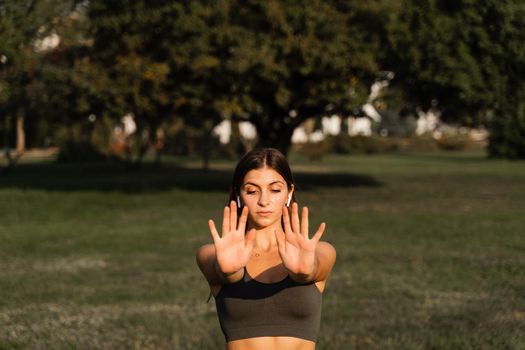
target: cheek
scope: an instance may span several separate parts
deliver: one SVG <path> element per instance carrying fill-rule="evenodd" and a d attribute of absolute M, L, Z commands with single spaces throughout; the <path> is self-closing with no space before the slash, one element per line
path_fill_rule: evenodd
<path fill-rule="evenodd" d="M 280 192 L 282 193 L 274 194 L 272 197 L 272 203 L 273 203 L 280 206 L 284 206 L 287 200 L 287 193 L 286 193 Z"/>
<path fill-rule="evenodd" d="M 257 206 L 257 197 L 253 195 L 246 195 L 242 196 L 241 194 L 241 201 L 243 205 L 244 205 L 250 209 L 251 209 Z"/>
<path fill-rule="evenodd" d="M 273 202 L 277 204 L 282 204 L 286 203 L 286 193 L 277 193 L 273 198 Z"/>

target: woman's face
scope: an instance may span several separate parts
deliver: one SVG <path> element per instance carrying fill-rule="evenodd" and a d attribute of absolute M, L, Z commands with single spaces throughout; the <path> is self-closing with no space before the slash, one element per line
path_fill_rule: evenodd
<path fill-rule="evenodd" d="M 256 228 L 263 228 L 281 221 L 282 209 L 288 200 L 288 196 L 292 194 L 293 188 L 289 191 L 285 180 L 280 174 L 271 168 L 266 167 L 258 169 L 254 169 L 250 171 L 245 175 L 240 191 L 240 197 L 243 204 L 249 208 L 249 222 Z"/>

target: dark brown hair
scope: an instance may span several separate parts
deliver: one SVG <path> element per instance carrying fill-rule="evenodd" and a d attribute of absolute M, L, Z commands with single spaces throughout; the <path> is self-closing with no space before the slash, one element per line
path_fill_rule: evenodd
<path fill-rule="evenodd" d="M 281 175 L 286 182 L 288 190 L 290 191 L 294 182 L 292 173 L 288 162 L 283 154 L 279 150 L 272 148 L 258 148 L 250 151 L 241 158 L 236 167 L 234 172 L 231 186 L 229 202 L 234 201 L 237 203 L 237 196 L 240 195 L 240 189 L 245 176 L 250 171 L 254 169 L 260 169 L 266 167 L 271 168 Z M 291 202 L 295 202 L 295 191 L 293 192 Z"/>

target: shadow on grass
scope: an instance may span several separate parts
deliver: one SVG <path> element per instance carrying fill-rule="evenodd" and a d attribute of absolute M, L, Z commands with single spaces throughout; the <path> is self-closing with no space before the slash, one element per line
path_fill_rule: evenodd
<path fill-rule="evenodd" d="M 66 164 L 52 163 L 31 163 L 18 165 L 11 173 L 0 176 L 0 188 L 12 188 L 37 189 L 55 191 L 71 191 L 84 190 L 107 191 L 119 191 L 132 193 L 143 192 L 151 192 L 176 188 L 193 191 L 205 191 L 224 192 L 229 190 L 231 178 L 233 170 L 211 169 L 207 170 L 184 167 L 173 164 L 164 164 L 160 166 L 146 164 L 139 169 L 130 170 L 117 163 Z M 375 187 L 383 185 L 371 176 L 343 173 L 315 173 L 295 172 L 295 179 L 298 187 L 302 190 L 311 190 L 322 187 L 351 187 L 366 186 Z"/>

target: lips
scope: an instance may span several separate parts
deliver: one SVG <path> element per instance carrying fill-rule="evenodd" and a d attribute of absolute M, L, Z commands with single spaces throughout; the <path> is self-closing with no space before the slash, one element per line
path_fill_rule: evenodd
<path fill-rule="evenodd" d="M 259 211 L 256 213 L 260 216 L 267 217 L 265 216 L 269 216 L 273 213 L 270 211 Z"/>

